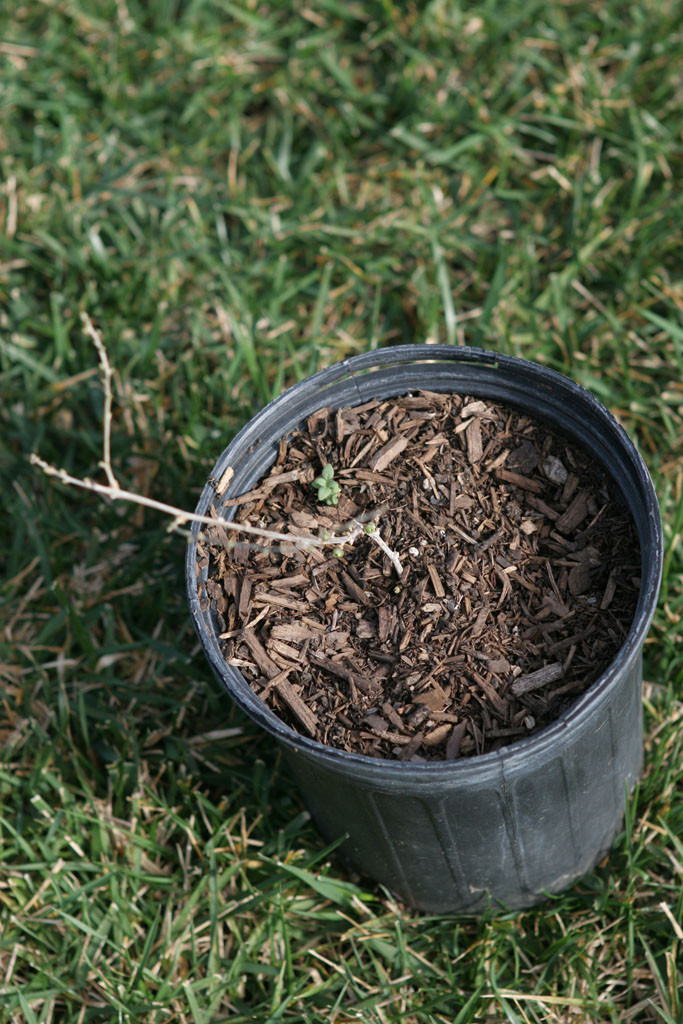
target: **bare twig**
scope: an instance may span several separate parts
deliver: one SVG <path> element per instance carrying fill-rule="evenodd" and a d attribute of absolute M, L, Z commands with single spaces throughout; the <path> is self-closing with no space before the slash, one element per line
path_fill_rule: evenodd
<path fill-rule="evenodd" d="M 306 546 L 342 545 L 351 539 L 351 534 L 324 538 L 307 537 L 271 531 L 219 517 L 199 515 L 116 486 L 101 484 L 88 478 L 78 478 L 48 463 L 33 452 L 29 457 L 29 461 L 40 468 L 47 475 L 56 478 L 68 485 L 92 492 L 112 500 L 127 501 L 153 509 L 173 517 L 171 529 L 193 522 L 211 526 L 220 526 L 225 529 L 262 537 L 272 540 Z"/>
<path fill-rule="evenodd" d="M 376 529 L 375 531 L 368 534 L 369 538 L 379 546 L 392 563 L 398 576 L 401 577 L 403 573 L 403 568 L 397 553 L 391 549 L 381 537 Z"/>
<path fill-rule="evenodd" d="M 113 374 L 104 343 L 101 335 L 94 326 L 88 314 L 84 312 L 81 315 L 81 320 L 86 333 L 92 340 L 97 352 L 102 370 L 104 398 L 103 429 L 103 458 L 99 465 L 104 471 L 110 486 L 118 489 L 118 482 L 112 468 L 111 459 L 112 388 L 111 383 Z"/>
<path fill-rule="evenodd" d="M 353 543 L 363 534 L 378 545 L 394 565 L 398 576 L 402 576 L 403 568 L 398 556 L 379 535 L 377 529 L 367 534 L 361 522 L 353 520 L 353 529 L 341 534 L 329 534 L 319 537 L 303 537 L 297 534 L 288 534 L 269 530 L 215 516 L 199 515 L 116 486 L 101 484 L 88 478 L 78 478 L 42 459 L 34 452 L 29 457 L 30 462 L 41 469 L 48 476 L 53 477 L 68 485 L 97 494 L 115 501 L 127 501 L 173 516 L 169 529 L 174 532 L 189 522 L 193 522 L 259 537 L 304 548 L 309 547 L 342 546 Z"/>
<path fill-rule="evenodd" d="M 341 528 L 342 532 L 334 536 L 325 531 L 319 536 L 306 537 L 269 530 L 217 516 L 198 515 L 120 487 L 111 464 L 112 381 L 113 373 L 102 337 L 87 314 L 82 313 L 83 328 L 91 339 L 97 351 L 102 371 L 104 398 L 103 427 L 103 458 L 98 464 L 106 474 L 107 484 L 102 484 L 87 477 L 79 478 L 47 462 L 34 452 L 28 459 L 46 474 L 68 485 L 100 495 L 114 501 L 126 501 L 156 510 L 172 517 L 169 530 L 181 532 L 183 527 L 190 522 L 262 538 L 303 548 L 332 546 L 339 547 L 353 543 L 363 532 L 379 546 L 391 561 L 398 575 L 402 575 L 403 569 L 397 554 L 391 550 L 376 530 L 367 532 L 363 522 L 377 517 L 381 513 L 382 507 L 359 519 L 355 519 Z"/>
<path fill-rule="evenodd" d="M 370 540 L 377 544 L 384 553 L 389 559 L 394 567 L 398 576 L 401 577 L 403 573 L 403 568 L 397 553 L 391 549 L 381 537 L 378 530 L 376 528 L 370 531 L 366 530 L 364 526 L 357 520 L 353 520 L 354 526 L 353 537 L 354 539 L 362 532 L 366 534 Z"/>

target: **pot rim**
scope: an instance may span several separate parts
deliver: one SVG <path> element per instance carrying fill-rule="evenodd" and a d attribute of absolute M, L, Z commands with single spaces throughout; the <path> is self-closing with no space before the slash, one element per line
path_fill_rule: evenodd
<path fill-rule="evenodd" d="M 486 774 L 550 748 L 569 730 L 580 727 L 589 712 L 606 702 L 616 680 L 637 661 L 654 614 L 662 575 L 663 551 L 662 527 L 653 482 L 640 453 L 623 427 L 589 390 L 557 371 L 534 361 L 482 349 L 426 344 L 385 347 L 345 359 L 298 382 L 266 405 L 238 432 L 219 457 L 200 495 L 196 510 L 201 515 L 216 496 L 211 480 L 220 480 L 235 448 L 249 441 L 259 444 L 264 427 L 303 387 L 315 385 L 320 396 L 316 409 L 326 406 L 325 393 L 344 380 L 355 386 L 356 375 L 407 364 L 461 363 L 502 371 L 522 371 L 541 392 L 559 389 L 585 406 L 608 428 L 633 470 L 645 506 L 649 506 L 646 524 L 651 558 L 641 566 L 641 582 L 637 606 L 629 632 L 610 665 L 566 711 L 544 728 L 499 749 L 452 761 L 408 762 L 354 753 L 324 744 L 296 732 L 260 701 L 240 672 L 225 662 L 215 634 L 207 625 L 208 613 L 200 611 L 195 572 L 197 541 L 200 525 L 193 522 L 186 554 L 187 594 L 193 621 L 206 656 L 217 678 L 242 710 L 282 744 L 332 768 L 347 770 L 397 772 L 404 781 L 436 781 L 436 776 L 466 771 Z M 367 396 L 357 392 L 356 405 L 368 400 Z M 624 498 L 634 519 L 634 507 Z M 231 497 L 229 486 L 221 497 Z M 644 563 L 643 538 L 641 534 L 641 555 Z M 271 439 L 276 442 L 285 434 L 281 433 Z M 616 479 L 604 464 L 604 472 Z M 344 402 L 344 406 L 354 405 L 353 400 Z"/>

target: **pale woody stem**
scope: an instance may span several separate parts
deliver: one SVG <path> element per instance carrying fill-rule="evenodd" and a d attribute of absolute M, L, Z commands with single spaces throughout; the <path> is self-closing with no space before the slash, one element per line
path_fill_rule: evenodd
<path fill-rule="evenodd" d="M 84 329 L 92 341 L 97 351 L 103 373 L 104 406 L 103 423 L 103 458 L 100 465 L 104 472 L 111 487 L 118 488 L 118 482 L 112 468 L 111 459 L 112 390 L 111 385 L 113 373 L 101 335 L 96 329 L 87 313 L 83 312 L 81 318 Z"/>
<path fill-rule="evenodd" d="M 88 478 L 77 478 L 47 462 L 34 453 L 30 455 L 30 461 L 48 475 L 56 478 L 68 485 L 92 492 L 115 501 L 128 501 L 173 516 L 170 530 L 177 529 L 190 521 L 209 526 L 219 526 L 226 530 L 302 547 L 342 546 L 355 541 L 364 531 L 363 524 L 353 519 L 353 528 L 341 535 L 321 537 L 303 537 L 268 530 L 214 516 L 204 516 L 188 512 L 168 504 L 121 488 L 113 471 L 111 461 L 112 383 L 113 373 L 102 337 L 87 314 L 82 313 L 83 328 L 95 346 L 102 370 L 104 397 L 103 430 L 103 458 L 99 465 L 104 470 L 108 483 L 101 484 Z M 388 547 L 376 530 L 366 535 L 378 545 L 389 559 L 400 578 L 403 569 L 397 554 Z"/>

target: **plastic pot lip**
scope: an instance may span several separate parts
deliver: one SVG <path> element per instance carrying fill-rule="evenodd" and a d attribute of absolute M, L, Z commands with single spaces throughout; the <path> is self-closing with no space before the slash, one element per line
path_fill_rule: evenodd
<path fill-rule="evenodd" d="M 483 349 L 417 344 L 383 348 L 354 356 L 318 372 L 295 384 L 265 406 L 242 428 L 219 457 L 199 499 L 196 511 L 202 515 L 217 495 L 210 481 L 220 479 L 230 461 L 231 453 L 251 437 L 253 444 L 260 442 L 262 428 L 304 388 L 316 388 L 321 397 L 317 409 L 327 405 L 325 391 L 341 381 L 351 380 L 359 373 L 408 364 L 460 363 L 520 374 L 542 391 L 561 390 L 568 401 L 573 399 L 600 419 L 634 470 L 643 499 L 649 505 L 648 526 L 651 556 L 643 571 L 636 613 L 626 638 L 610 665 L 570 708 L 544 729 L 495 751 L 453 761 L 407 762 L 371 757 L 328 746 L 296 732 L 260 701 L 236 668 L 226 665 L 215 636 L 210 633 L 199 605 L 196 581 L 197 536 L 201 527 L 194 523 L 186 554 L 187 594 L 193 621 L 205 653 L 217 678 L 240 708 L 285 747 L 337 771 L 390 775 L 407 783 L 435 781 L 439 775 L 454 778 L 461 772 L 489 774 L 552 748 L 573 728 L 580 728 L 591 710 L 605 701 L 623 673 L 627 672 L 638 658 L 654 614 L 662 573 L 663 551 L 662 529 L 654 487 L 645 463 L 626 431 L 590 391 L 561 373 L 536 362 Z M 357 400 L 349 399 L 344 405 L 360 404 L 368 399 L 358 391 Z M 420 388 L 402 383 L 395 395 Z M 283 435 L 264 430 L 276 442 Z"/>

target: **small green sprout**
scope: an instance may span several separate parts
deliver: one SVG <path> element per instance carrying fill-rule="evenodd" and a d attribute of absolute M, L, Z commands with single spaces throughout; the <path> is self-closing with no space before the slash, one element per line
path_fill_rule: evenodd
<path fill-rule="evenodd" d="M 344 554 L 343 548 L 340 546 L 336 546 L 332 552 L 333 556 L 339 559 L 343 558 Z"/>
<path fill-rule="evenodd" d="M 321 475 L 313 481 L 313 486 L 318 490 L 318 501 L 330 505 L 337 505 L 341 489 L 339 483 L 334 480 L 334 469 L 329 463 L 323 467 Z"/>

